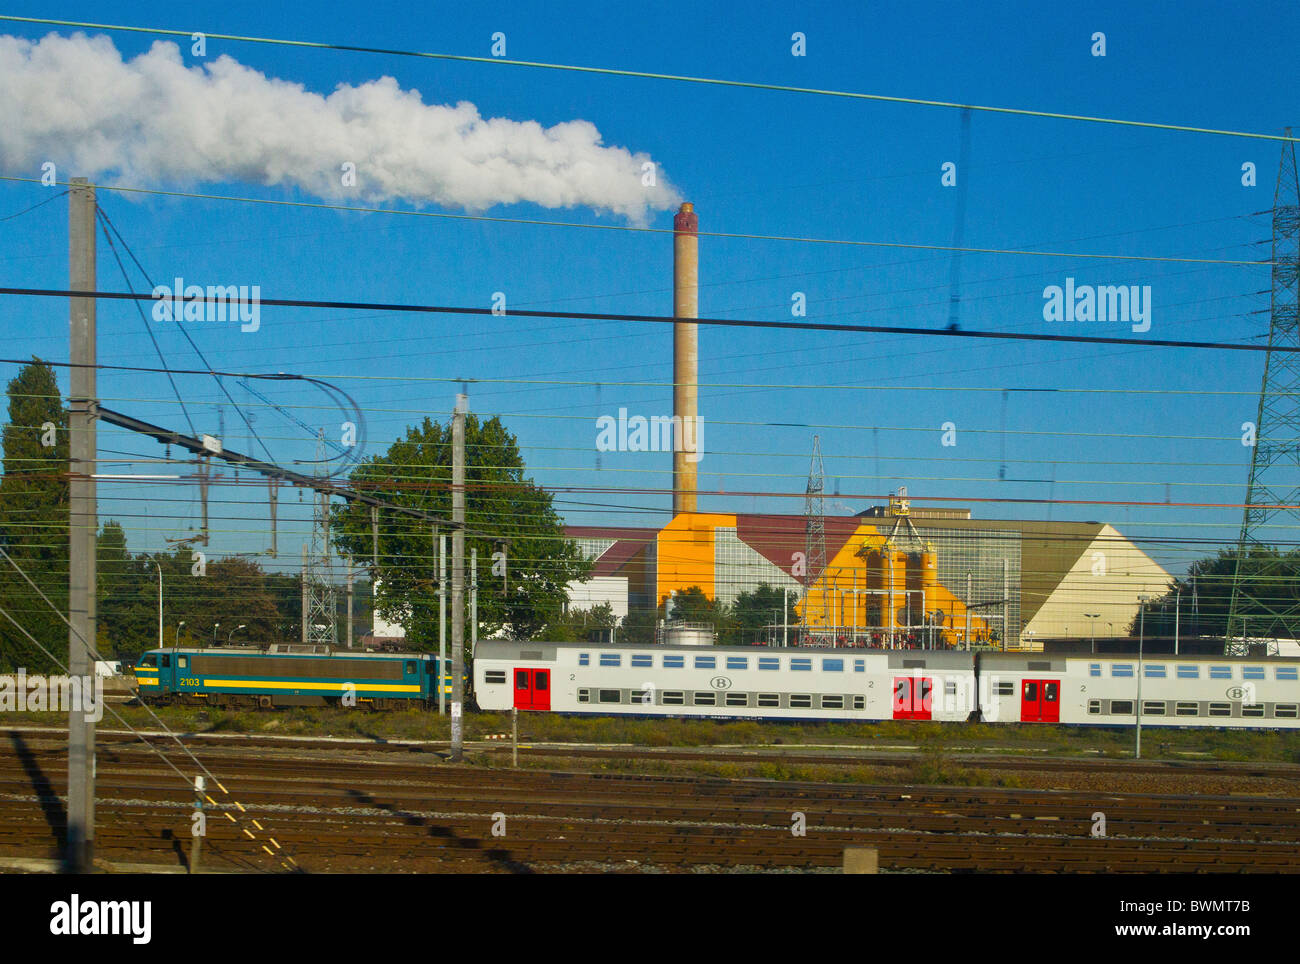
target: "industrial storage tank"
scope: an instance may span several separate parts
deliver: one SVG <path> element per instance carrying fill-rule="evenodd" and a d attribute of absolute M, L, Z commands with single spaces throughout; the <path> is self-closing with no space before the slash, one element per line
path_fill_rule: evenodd
<path fill-rule="evenodd" d="M 687 646 L 712 646 L 715 642 L 715 635 L 714 628 L 711 624 L 703 623 L 679 622 L 663 624 L 660 631 L 660 642 L 664 645 Z"/>

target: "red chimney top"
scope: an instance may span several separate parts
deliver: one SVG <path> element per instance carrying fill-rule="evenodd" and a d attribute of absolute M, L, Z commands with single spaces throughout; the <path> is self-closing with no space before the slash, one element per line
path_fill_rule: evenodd
<path fill-rule="evenodd" d="M 675 233 L 696 234 L 698 231 L 698 218 L 694 211 L 693 204 L 685 201 L 674 218 L 674 229 Z"/>

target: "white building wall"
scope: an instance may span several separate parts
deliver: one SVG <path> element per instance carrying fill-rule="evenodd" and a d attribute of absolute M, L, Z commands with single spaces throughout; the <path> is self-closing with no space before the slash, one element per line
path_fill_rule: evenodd
<path fill-rule="evenodd" d="M 601 604 L 609 604 L 615 617 L 620 620 L 628 615 L 628 578 L 620 576 L 604 576 L 592 578 L 584 582 L 570 582 L 567 587 L 569 609 L 590 609 Z"/>

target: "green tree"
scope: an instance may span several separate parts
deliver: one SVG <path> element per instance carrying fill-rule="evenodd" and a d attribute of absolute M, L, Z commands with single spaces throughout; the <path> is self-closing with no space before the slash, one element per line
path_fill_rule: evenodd
<path fill-rule="evenodd" d="M 1173 580 L 1167 592 L 1144 603 L 1143 633 L 1154 636 L 1173 635 L 1175 611 L 1179 613 L 1180 635 L 1221 636 L 1225 635 L 1233 583 L 1237 573 L 1237 549 L 1219 549 L 1216 556 L 1199 559 L 1191 565 L 1186 578 Z M 1257 546 L 1250 549 L 1241 566 L 1241 578 L 1253 581 L 1256 595 L 1267 598 L 1278 608 L 1285 608 L 1293 604 L 1300 591 L 1300 550 L 1282 551 L 1275 547 Z M 1267 611 L 1255 603 L 1245 610 L 1248 633 L 1252 616 L 1259 617 L 1261 624 L 1266 622 Z M 1134 617 L 1129 632 L 1138 633 L 1138 618 Z M 1176 608 L 1175 597 L 1180 593 L 1181 603 Z"/>
<path fill-rule="evenodd" d="M 528 479 L 516 439 L 496 417 L 483 422 L 472 414 L 466 417 L 466 527 L 489 535 L 466 535 L 466 570 L 472 548 L 477 550 L 479 635 L 492 634 L 506 626 L 519 639 L 535 636 L 561 618 L 568 583 L 588 576 L 590 564 L 566 535 L 549 493 Z M 373 560 L 370 507 L 351 503 L 333 514 L 332 524 L 337 546 L 359 562 L 369 561 L 371 577 L 380 583 L 376 609 L 384 618 L 402 624 L 413 647 L 433 650 L 438 640 L 436 545 L 431 525 L 393 511 L 379 510 L 378 561 Z M 412 427 L 381 456 L 375 456 L 358 466 L 351 475 L 351 486 L 395 504 L 419 509 L 444 519 L 451 519 L 451 427 L 426 418 L 419 427 Z"/>
<path fill-rule="evenodd" d="M 783 590 L 761 582 L 754 590 L 740 593 L 730 610 L 730 631 L 728 642 L 742 644 L 755 642 L 761 638 L 765 627 L 780 624 L 783 604 Z"/>
<path fill-rule="evenodd" d="M 99 535 L 97 553 L 97 616 L 99 643 L 97 648 L 104 658 L 136 659 L 142 651 L 157 645 L 157 589 L 156 572 L 145 557 L 133 557 L 128 550 L 125 531 L 118 522 L 110 520 L 104 524 Z"/>
<path fill-rule="evenodd" d="M 58 613 L 33 590 L 11 564 L 0 560 L 0 605 L 60 661 L 67 661 L 69 630 L 58 614 L 67 610 L 69 502 L 68 469 L 68 422 L 53 369 L 36 357 L 8 385 L 8 420 L 3 429 L 3 476 L 0 480 L 0 546 L 49 599 Z M 6 668 L 24 667 L 32 671 L 52 671 L 57 665 L 7 619 L 0 616 L 0 663 Z"/>

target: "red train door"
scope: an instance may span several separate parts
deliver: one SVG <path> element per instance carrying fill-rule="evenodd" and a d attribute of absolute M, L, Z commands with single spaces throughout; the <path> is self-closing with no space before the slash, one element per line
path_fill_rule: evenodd
<path fill-rule="evenodd" d="M 1055 680 L 1042 680 L 1041 722 L 1059 723 L 1060 706 L 1059 699 L 1060 682 Z"/>
<path fill-rule="evenodd" d="M 514 708 L 524 710 L 550 710 L 549 670 L 518 668 L 514 670 Z"/>
<path fill-rule="evenodd" d="M 899 677 L 894 679 L 893 700 L 893 719 L 931 720 L 932 716 L 932 679 L 920 677 Z"/>
<path fill-rule="evenodd" d="M 1059 722 L 1059 680 L 1031 680 L 1027 679 L 1022 681 L 1022 699 L 1021 722 Z"/>

